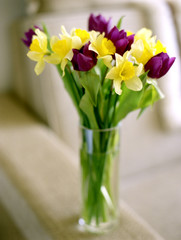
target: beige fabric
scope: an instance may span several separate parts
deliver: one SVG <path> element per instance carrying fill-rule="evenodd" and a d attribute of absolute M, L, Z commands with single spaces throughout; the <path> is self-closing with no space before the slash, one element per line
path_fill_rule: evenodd
<path fill-rule="evenodd" d="M 14 240 L 25 240 L 19 231 L 16 227 L 11 218 L 7 212 L 1 204 L 0 205 L 0 227 L 1 225 L 0 234 L 0 239 L 5 240 L 12 240 L 12 236 L 14 236 Z"/>
<path fill-rule="evenodd" d="M 23 197 L 19 191 L 14 185 L 11 180 L 5 172 L 0 167 L 0 201 L 2 204 L 2 214 L 0 214 L 0 221 L 2 222 L 1 218 L 5 218 L 4 230 L 3 239 L 1 235 L 1 229 L 0 232 L 0 239 L 3 240 L 11 239 L 16 240 L 41 240 L 39 239 L 48 240 L 52 240 L 52 237 L 50 236 L 37 217 L 36 213 L 33 212 L 29 205 Z M 20 232 L 23 237 L 25 238 L 20 237 Z"/>
<path fill-rule="evenodd" d="M 80 205 L 79 199 L 80 193 L 79 191 L 78 164 L 77 156 L 59 139 L 45 126 L 39 122 L 15 102 L 13 98 L 6 96 L 0 96 L 0 164 L 18 189 L 29 205 L 37 215 L 44 227 L 52 237 L 52 239 L 69 240 L 99 239 L 100 240 L 116 239 L 133 240 L 161 240 L 162 238 L 149 226 L 134 213 L 125 203 L 121 203 L 120 211 L 121 215 L 119 226 L 112 232 L 106 235 L 100 236 L 91 235 L 79 231 L 77 227 L 77 223 Z"/>
<path fill-rule="evenodd" d="M 181 177 L 181 158 L 177 158 L 179 159 L 174 159 L 166 164 L 157 167 L 140 173 L 123 180 L 122 187 L 122 198 L 138 213 L 156 229 L 165 239 L 172 240 L 181 240 L 181 191 L 180 187 Z"/>

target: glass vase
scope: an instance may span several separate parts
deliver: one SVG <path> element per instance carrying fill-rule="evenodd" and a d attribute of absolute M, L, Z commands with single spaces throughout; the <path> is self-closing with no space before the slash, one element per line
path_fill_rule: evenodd
<path fill-rule="evenodd" d="M 79 219 L 79 223 L 82 229 L 87 231 L 97 233 L 102 233 L 106 232 L 110 230 L 115 226 L 118 221 L 119 212 L 118 208 L 119 196 L 119 178 L 120 134 L 120 125 L 114 128 L 104 129 L 96 129 L 94 130 L 83 127 L 80 127 L 81 136 L 82 140 L 80 151 L 81 182 L 82 205 L 81 218 Z"/>

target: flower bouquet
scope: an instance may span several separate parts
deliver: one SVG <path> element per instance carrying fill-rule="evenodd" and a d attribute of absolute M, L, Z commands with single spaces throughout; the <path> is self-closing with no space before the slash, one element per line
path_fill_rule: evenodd
<path fill-rule="evenodd" d="M 131 112 L 139 109 L 139 117 L 147 107 L 152 105 L 164 96 L 159 88 L 157 79 L 165 75 L 175 61 L 174 57 L 170 58 L 166 52 L 166 47 L 152 35 L 152 31 L 148 29 L 144 28 L 135 33 L 121 29 L 122 17 L 118 22 L 117 26 L 112 26 L 111 18 L 107 20 L 101 15 L 96 16 L 91 14 L 88 20 L 88 31 L 83 29 L 73 29 L 69 34 L 63 25 L 59 36 L 50 36 L 45 25 L 41 28 L 35 26 L 27 32 L 23 41 L 29 48 L 27 55 L 31 60 L 37 62 L 34 70 L 37 75 L 41 74 L 44 68 L 46 63 L 54 64 L 57 69 L 63 82 L 65 87 L 71 98 L 79 116 L 80 122 L 80 130 L 82 138 L 82 144 L 80 150 L 80 157 L 82 188 L 82 214 L 79 223 L 91 231 L 98 232 L 111 228 L 117 222 L 118 216 L 118 186 L 116 182 L 118 179 L 118 162 L 119 156 L 120 122 Z"/>

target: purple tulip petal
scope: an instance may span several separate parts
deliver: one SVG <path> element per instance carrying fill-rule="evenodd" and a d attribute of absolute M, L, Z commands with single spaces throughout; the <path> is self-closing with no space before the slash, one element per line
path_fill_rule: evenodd
<path fill-rule="evenodd" d="M 120 36 L 118 37 L 122 38 L 126 38 L 127 36 L 126 32 L 123 30 L 122 30 L 118 33 L 120 33 Z"/>
<path fill-rule="evenodd" d="M 148 74 L 149 77 L 154 78 L 159 78 L 160 71 L 162 67 L 162 61 L 161 57 L 153 57 L 153 59 L 152 57 L 145 66 L 145 71 L 149 71 Z"/>
<path fill-rule="evenodd" d="M 121 39 L 117 41 L 115 45 L 116 47 L 116 52 L 122 56 L 124 53 L 127 47 L 129 42 L 128 41 L 127 39 Z"/>
<path fill-rule="evenodd" d="M 133 34 L 127 37 L 129 43 L 128 43 L 126 51 L 127 49 L 129 51 L 131 48 L 132 43 L 133 45 L 134 39 L 135 34 Z"/>
<path fill-rule="evenodd" d="M 114 42 L 121 38 L 120 33 L 117 27 L 113 27 L 109 33 L 107 37 L 109 39 L 113 42 Z"/>
<path fill-rule="evenodd" d="M 94 65 L 94 63 L 91 58 L 80 53 L 79 53 L 77 57 L 77 62 L 79 67 L 79 71 L 89 71 Z"/>
<path fill-rule="evenodd" d="M 122 55 L 128 50 L 130 50 L 131 46 L 132 42 L 133 44 L 134 39 L 134 35 L 127 36 L 127 33 L 123 30 L 119 31 L 117 27 L 116 26 L 112 28 L 109 33 L 107 37 L 107 38 L 113 42 L 116 48 L 116 53 L 120 53 L 118 54 Z"/>
<path fill-rule="evenodd" d="M 32 28 L 30 29 L 26 32 L 24 34 L 26 38 L 23 38 L 21 39 L 26 46 L 29 47 L 30 47 L 30 46 L 32 42 L 33 35 L 36 35 L 34 30 Z M 36 28 L 40 29 L 38 26 L 34 26 L 35 30 Z"/>
<path fill-rule="evenodd" d="M 160 77 L 164 76 L 169 70 L 173 64 L 176 58 L 174 57 L 170 58 L 166 61 L 164 62 L 163 63 L 163 67 L 160 72 Z"/>
<path fill-rule="evenodd" d="M 79 53 L 80 52 L 76 49 L 73 49 L 73 57 L 71 61 L 73 66 L 74 70 L 77 70 L 78 72 L 79 69 L 77 61 L 77 56 Z"/>
<path fill-rule="evenodd" d="M 149 71 L 148 74 L 149 77 L 154 78 L 159 78 L 163 76 L 168 72 L 170 68 L 173 64 L 175 60 L 175 58 L 174 57 L 170 58 L 169 57 L 167 53 L 164 53 L 162 52 L 151 58 L 145 65 L 145 71 Z"/>
<path fill-rule="evenodd" d="M 134 39 L 134 35 L 128 36 L 127 37 L 127 33 L 123 30 L 119 30 L 115 25 L 111 30 L 111 20 L 110 18 L 107 22 L 106 20 L 102 15 L 94 16 L 92 13 L 89 18 L 89 22 L 88 25 L 89 31 L 93 30 L 98 31 L 101 33 L 105 32 L 105 37 L 112 41 L 116 48 L 116 52 L 122 55 L 126 52 L 126 51 L 131 49 L 131 44 L 133 43 Z"/>
<path fill-rule="evenodd" d="M 94 52 L 88 49 L 90 43 L 87 44 L 86 44 L 79 50 L 73 49 L 73 53 L 74 53 L 72 60 L 72 63 L 74 70 L 81 71 L 88 71 L 94 67 L 96 65 L 97 61 L 97 54 Z"/>
<path fill-rule="evenodd" d="M 111 27 L 111 19 L 110 17 L 108 21 L 101 15 L 95 16 L 92 14 L 91 14 L 88 21 L 88 29 L 89 31 L 93 30 L 98 31 L 101 33 L 103 33 L 104 32 L 106 36 L 109 32 Z"/>

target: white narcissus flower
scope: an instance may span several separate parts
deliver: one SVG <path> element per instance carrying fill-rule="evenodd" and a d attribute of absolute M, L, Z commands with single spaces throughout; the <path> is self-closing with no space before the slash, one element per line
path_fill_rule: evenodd
<path fill-rule="evenodd" d="M 141 74 L 143 70 L 143 64 L 135 65 L 134 65 L 132 61 L 129 60 L 130 54 L 130 52 L 127 52 L 122 56 L 118 54 L 115 54 L 116 60 L 116 66 L 112 67 L 108 73 L 107 72 L 106 78 L 114 80 L 113 81 L 113 85 L 115 89 L 115 92 L 120 95 L 122 93 L 121 86 L 122 82 L 124 81 L 126 85 L 126 87 L 130 89 L 135 91 L 139 91 L 141 90 L 143 86 L 142 82 L 139 77 Z"/>

